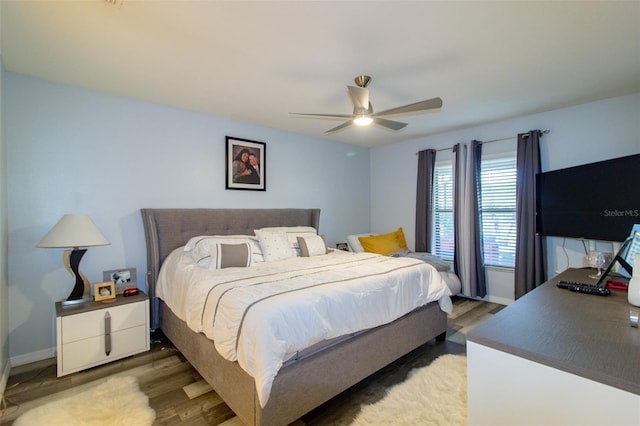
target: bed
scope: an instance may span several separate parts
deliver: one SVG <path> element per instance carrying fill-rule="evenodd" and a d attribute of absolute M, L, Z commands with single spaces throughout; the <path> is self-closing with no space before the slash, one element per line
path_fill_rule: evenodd
<path fill-rule="evenodd" d="M 151 301 L 152 328 L 161 330 L 245 424 L 266 425 L 288 424 L 407 353 L 433 339 L 444 340 L 446 331 L 446 314 L 436 301 L 430 302 L 389 323 L 325 342 L 320 347 L 313 347 L 288 360 L 279 370 L 270 387 L 268 401 L 261 403 L 255 379 L 242 368 L 239 363 L 227 360 L 216 350 L 215 343 L 200 332 L 195 332 L 167 306 L 165 302 L 157 297 L 156 286 L 162 263 L 178 248 L 185 246 L 192 237 L 203 235 L 253 235 L 255 229 L 266 227 L 308 226 L 318 229 L 320 211 L 316 209 L 141 209 L 147 247 L 147 286 Z"/>

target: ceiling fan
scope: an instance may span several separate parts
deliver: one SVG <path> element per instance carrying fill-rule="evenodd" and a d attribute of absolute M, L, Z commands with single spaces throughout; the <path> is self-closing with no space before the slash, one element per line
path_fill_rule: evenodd
<path fill-rule="evenodd" d="M 291 116 L 312 118 L 331 119 L 337 120 L 346 119 L 346 121 L 340 125 L 326 131 L 325 134 L 336 132 L 347 128 L 354 124 L 362 126 L 368 125 L 372 123 L 394 131 L 397 131 L 407 126 L 407 123 L 390 120 L 381 117 L 395 116 L 416 113 L 421 113 L 439 110 L 442 106 L 442 99 L 438 97 L 390 109 L 380 112 L 374 113 L 369 97 L 369 90 L 366 88 L 372 77 L 365 75 L 359 75 L 354 80 L 357 86 L 348 86 L 348 92 L 353 108 L 353 114 L 349 115 L 337 114 L 290 113 Z"/>

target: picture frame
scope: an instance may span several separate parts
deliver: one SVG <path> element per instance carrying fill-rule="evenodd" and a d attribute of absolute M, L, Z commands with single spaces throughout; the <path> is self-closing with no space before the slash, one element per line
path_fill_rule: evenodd
<path fill-rule="evenodd" d="M 226 173 L 226 189 L 243 190 L 266 191 L 266 143 L 262 142 L 228 136 L 226 136 L 226 163 L 225 167 Z"/>
<path fill-rule="evenodd" d="M 125 268 L 103 271 L 103 281 L 110 281 L 114 283 L 116 294 L 123 294 L 124 290 L 137 287 L 137 281 L 136 268 L 130 267 Z"/>
<path fill-rule="evenodd" d="M 115 300 L 116 298 L 116 292 L 114 283 L 111 281 L 105 281 L 107 282 L 98 283 L 94 284 L 94 299 L 96 302 L 101 301 L 101 302 Z"/>
<path fill-rule="evenodd" d="M 336 249 L 338 250 L 345 251 L 349 251 L 348 244 L 345 242 L 340 242 L 336 243 Z"/>

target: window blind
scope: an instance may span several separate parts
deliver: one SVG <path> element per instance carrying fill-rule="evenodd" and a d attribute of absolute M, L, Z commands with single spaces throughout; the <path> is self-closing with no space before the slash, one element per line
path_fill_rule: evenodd
<path fill-rule="evenodd" d="M 454 229 L 453 206 L 453 171 L 452 162 L 436 164 L 434 171 L 434 189 L 433 193 L 434 203 L 434 228 L 432 245 L 434 254 L 445 260 L 453 261 L 454 253 Z"/>
<path fill-rule="evenodd" d="M 516 229 L 516 157 L 514 152 L 507 156 L 481 160 L 480 210 L 484 256 L 484 265 L 511 267 L 515 267 Z"/>
<path fill-rule="evenodd" d="M 499 157 L 483 158 L 481 162 L 481 170 L 479 202 L 480 216 L 482 231 L 482 245 L 485 265 L 494 266 L 515 267 L 516 229 L 516 153 L 510 153 Z M 453 193 L 453 170 L 452 161 L 437 163 L 434 170 L 434 212 L 434 228 L 432 245 L 434 254 L 452 262 L 454 254 Z"/>

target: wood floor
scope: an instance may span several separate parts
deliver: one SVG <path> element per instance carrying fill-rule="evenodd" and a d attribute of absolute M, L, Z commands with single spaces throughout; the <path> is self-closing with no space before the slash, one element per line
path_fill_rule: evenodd
<path fill-rule="evenodd" d="M 150 405 L 156 412 L 155 425 L 217 425 L 232 426 L 241 424 L 235 415 L 163 335 L 152 335 L 151 351 L 57 379 L 55 358 L 17 367 L 12 369 L 5 392 L 0 419 L 0 425 L 10 425 L 21 414 L 36 406 L 64 397 L 80 393 L 94 382 L 115 375 L 127 376 L 132 375 L 137 377 L 142 391 L 148 396 Z M 382 398 L 386 388 L 403 381 L 411 369 L 425 366 L 440 355 L 466 353 L 466 332 L 485 319 L 499 311 L 504 306 L 461 298 L 454 298 L 454 310 L 448 321 L 447 341 L 438 343 L 431 341 L 334 398 L 296 421 L 295 426 L 310 425 L 348 425 L 354 419 L 362 404 L 372 403 Z"/>

